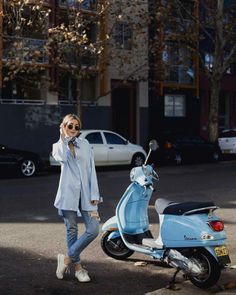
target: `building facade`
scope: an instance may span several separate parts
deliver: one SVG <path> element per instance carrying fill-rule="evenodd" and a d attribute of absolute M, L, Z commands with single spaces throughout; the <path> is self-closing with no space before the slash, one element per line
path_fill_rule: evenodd
<path fill-rule="evenodd" d="M 144 145 L 147 141 L 148 127 L 148 76 L 147 43 L 148 31 L 145 23 L 141 25 L 140 7 L 129 6 L 129 1 L 114 1 L 110 1 L 110 5 L 106 7 L 106 1 L 92 0 L 85 0 L 80 3 L 75 0 L 46 0 L 43 7 L 51 11 L 45 15 L 44 29 L 38 30 L 36 26 L 32 26 L 31 30 L 24 30 L 21 34 L 8 28 L 7 22 L 1 16 L 1 29 L 3 33 L 1 56 L 1 72 L 0 125 L 0 131 L 3 139 L 1 143 L 16 148 L 21 148 L 36 151 L 46 158 L 50 152 L 52 143 L 56 141 L 59 135 L 58 127 L 64 115 L 71 112 L 80 114 L 84 129 L 108 129 L 118 132 L 128 139 Z M 104 49 L 102 54 L 98 58 L 90 55 L 83 55 L 80 59 L 80 66 L 89 74 L 78 78 L 74 75 L 70 75 L 70 71 L 64 71 L 55 66 L 54 62 L 44 49 L 48 36 L 48 29 L 63 22 L 70 11 L 75 10 L 81 13 L 85 19 L 99 18 L 98 11 L 102 3 L 105 8 L 105 13 L 101 16 L 100 27 L 91 21 L 87 26 L 89 38 L 102 40 Z M 9 69 L 12 59 L 12 48 L 15 55 L 21 57 L 21 65 L 34 66 L 35 71 L 21 73 L 8 80 Z M 147 1 L 141 1 L 141 8 L 144 14 L 148 12 Z M 1 10 L 7 9 L 9 2 L 1 0 Z M 69 58 L 73 62 L 77 57 L 70 53 Z M 27 6 L 24 18 L 29 19 L 27 12 Z M 8 122 L 8 128 L 4 128 L 6 122 Z M 36 79 L 28 79 L 35 75 Z M 134 18 L 129 19 L 132 13 Z M 27 54 L 23 50 L 27 48 Z M 144 42 L 140 42 L 140 37 Z"/>
<path fill-rule="evenodd" d="M 149 1 L 149 5 L 150 15 L 154 12 L 164 14 L 159 9 L 162 3 L 166 9 L 167 3 L 178 3 L 167 12 L 171 17 L 163 21 L 164 17 L 157 20 L 153 17 L 155 21 L 151 24 L 150 31 L 150 40 L 155 39 L 159 41 L 157 47 L 158 55 L 154 57 L 150 55 L 150 92 L 149 99 L 150 137 L 158 138 L 167 132 L 174 133 L 184 133 L 199 134 L 208 139 L 209 105 L 210 105 L 211 85 L 203 69 L 211 67 L 212 59 L 212 48 L 206 38 L 202 39 L 201 25 L 194 20 L 198 19 L 205 26 L 204 33 L 208 30 L 210 34 L 214 35 L 212 27 L 205 24 L 211 19 L 207 13 L 204 1 L 189 1 L 184 0 L 178 1 L 163 1 Z M 235 106 L 236 94 L 235 81 L 236 77 L 235 66 L 233 63 L 226 71 L 221 82 L 221 93 L 219 107 L 219 130 L 235 127 L 236 110 Z M 190 46 L 186 42 L 193 42 L 194 37 L 195 47 L 199 49 L 196 54 L 188 49 Z M 211 4 L 216 5 L 215 0 Z M 185 37 L 189 35 L 190 39 Z"/>

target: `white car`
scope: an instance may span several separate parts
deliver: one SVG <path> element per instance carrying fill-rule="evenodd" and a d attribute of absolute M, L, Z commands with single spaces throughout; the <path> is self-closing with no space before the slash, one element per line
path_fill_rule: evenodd
<path fill-rule="evenodd" d="M 139 145 L 133 144 L 120 135 L 114 132 L 106 130 L 81 130 L 80 137 L 87 139 L 92 146 L 94 151 L 95 165 L 98 166 L 124 165 L 141 166 L 144 162 L 146 155 L 145 150 Z M 56 166 L 60 165 L 50 154 L 50 166 Z"/>
<path fill-rule="evenodd" d="M 219 136 L 218 141 L 222 154 L 236 154 L 236 129 L 226 129 L 228 130 L 223 130 Z"/>

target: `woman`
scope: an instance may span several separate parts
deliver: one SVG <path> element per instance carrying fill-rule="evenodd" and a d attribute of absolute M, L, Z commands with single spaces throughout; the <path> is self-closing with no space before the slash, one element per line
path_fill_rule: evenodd
<path fill-rule="evenodd" d="M 63 217 L 67 233 L 67 246 L 68 250 L 67 255 L 58 254 L 56 275 L 58 279 L 62 279 L 70 263 L 75 264 L 75 277 L 81 282 L 89 282 L 90 278 L 87 271 L 80 265 L 80 254 L 97 236 L 99 232 L 99 216 L 97 211 L 100 198 L 99 193 L 96 173 L 95 169 L 93 152 L 87 140 L 78 137 L 81 126 L 81 122 L 78 116 L 71 114 L 67 114 L 64 118 L 60 126 L 60 138 L 58 142 L 54 144 L 52 154 L 55 159 L 61 163 L 61 172 L 59 185 L 54 205 L 58 210 L 60 215 Z M 78 238 L 77 234 L 78 230 L 77 221 L 77 216 L 82 216 L 86 229 L 86 231 Z"/>

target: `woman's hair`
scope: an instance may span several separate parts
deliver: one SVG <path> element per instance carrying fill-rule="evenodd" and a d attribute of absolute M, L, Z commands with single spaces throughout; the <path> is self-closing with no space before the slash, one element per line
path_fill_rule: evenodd
<path fill-rule="evenodd" d="M 76 115 L 74 114 L 67 114 L 63 119 L 62 123 L 64 126 L 67 125 L 68 122 L 72 119 L 74 119 L 78 121 L 79 126 L 80 130 L 82 126 L 80 118 Z"/>

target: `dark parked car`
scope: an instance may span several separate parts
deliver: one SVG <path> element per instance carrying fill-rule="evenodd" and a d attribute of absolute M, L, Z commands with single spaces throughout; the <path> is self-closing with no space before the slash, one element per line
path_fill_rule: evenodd
<path fill-rule="evenodd" d="M 195 135 L 177 134 L 167 134 L 158 140 L 159 146 L 159 150 L 157 156 L 162 160 L 177 164 L 181 164 L 184 162 L 201 162 L 208 161 L 217 162 L 221 156 L 221 152 L 219 147 L 217 143 L 213 144 L 207 141 L 199 136 Z"/>
<path fill-rule="evenodd" d="M 32 152 L 19 150 L 10 148 L 0 144 L 0 170 L 1 174 L 5 174 L 10 172 L 15 173 L 22 176 L 28 177 L 33 176 L 37 172 L 43 168 L 43 164 L 41 158 L 37 154 Z"/>

